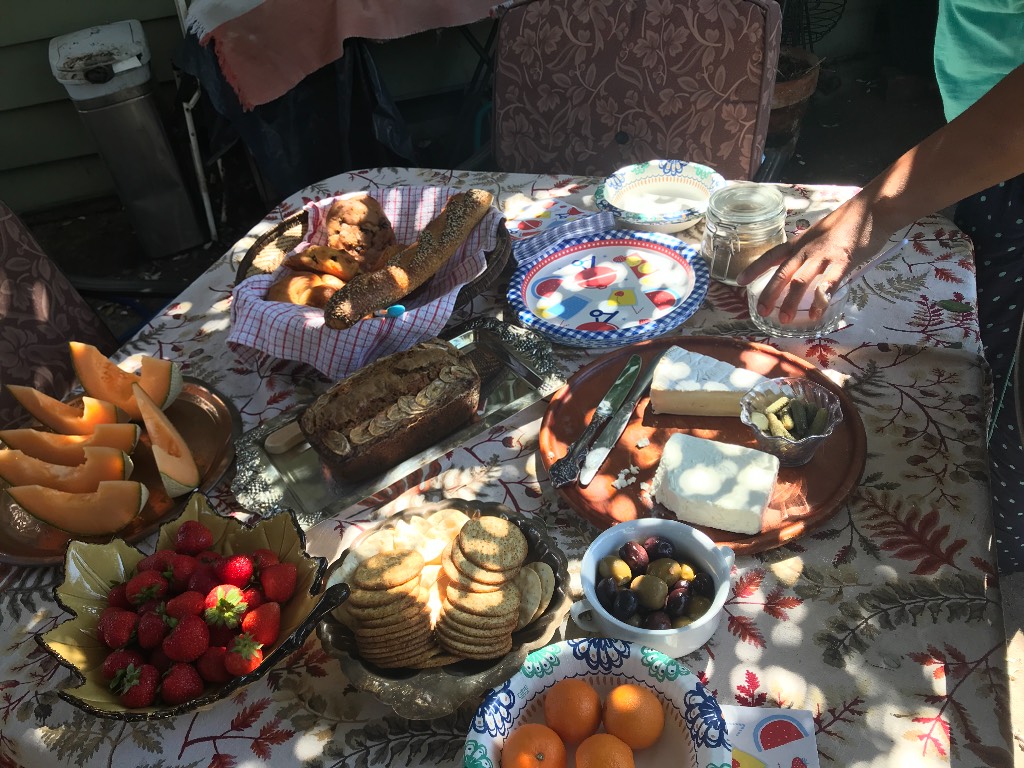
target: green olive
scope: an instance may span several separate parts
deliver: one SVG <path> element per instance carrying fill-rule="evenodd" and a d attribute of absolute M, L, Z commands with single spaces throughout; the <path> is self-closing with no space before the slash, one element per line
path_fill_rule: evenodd
<path fill-rule="evenodd" d="M 679 628 L 684 627 L 689 625 L 694 621 L 690 617 L 683 615 L 673 619 L 672 624 L 672 628 Z"/>
<path fill-rule="evenodd" d="M 626 618 L 625 623 L 635 627 L 640 627 L 642 618 L 640 613 L 638 612 L 627 619 Z"/>
<path fill-rule="evenodd" d="M 598 570 L 600 578 L 613 578 L 617 586 L 622 587 L 628 584 L 632 578 L 632 572 L 628 565 L 620 558 L 614 555 L 610 555 L 600 559 L 598 566 Z"/>
<path fill-rule="evenodd" d="M 687 612 L 687 614 L 691 620 L 696 620 L 705 614 L 711 607 L 711 601 L 706 597 L 699 595 L 695 595 L 691 597 Z"/>
<path fill-rule="evenodd" d="M 682 562 L 680 565 L 680 578 L 689 582 L 693 581 L 696 575 L 696 571 L 689 563 Z"/>
<path fill-rule="evenodd" d="M 636 577 L 630 584 L 630 588 L 638 594 L 640 605 L 651 610 L 659 610 L 664 607 L 668 591 L 668 585 L 658 577 L 645 574 Z"/>
<path fill-rule="evenodd" d="M 667 585 L 671 585 L 681 578 L 681 565 L 675 560 L 668 558 L 661 558 L 650 563 L 647 570 L 647 574 L 657 577 L 666 582 Z"/>

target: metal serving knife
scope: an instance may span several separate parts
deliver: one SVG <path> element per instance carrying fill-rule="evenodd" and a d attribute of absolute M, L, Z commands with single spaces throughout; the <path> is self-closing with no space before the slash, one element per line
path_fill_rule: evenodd
<path fill-rule="evenodd" d="M 591 441 L 601 427 L 622 404 L 638 376 L 642 366 L 642 360 L 639 355 L 634 354 L 630 358 L 612 385 L 599 403 L 589 423 L 581 435 L 569 446 L 565 455 L 551 466 L 549 473 L 552 485 L 557 488 L 570 484 L 577 480 Z"/>
<path fill-rule="evenodd" d="M 592 481 L 623 433 L 637 404 L 649 387 L 653 377 L 653 373 L 663 353 L 652 359 L 646 370 L 637 380 L 630 395 L 620 406 L 596 440 L 587 455 L 578 477 L 581 486 L 585 487 Z"/>

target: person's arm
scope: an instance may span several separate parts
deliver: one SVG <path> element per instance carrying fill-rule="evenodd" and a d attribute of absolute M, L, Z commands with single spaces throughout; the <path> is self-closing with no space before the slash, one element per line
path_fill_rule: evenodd
<path fill-rule="evenodd" d="M 819 318 L 828 300 L 823 294 L 879 253 L 892 233 L 920 218 L 1024 172 L 1024 64 L 1016 68 L 967 110 L 908 151 L 849 200 L 793 240 L 773 248 L 740 273 L 736 281 L 744 286 L 772 267 L 780 266 L 761 294 L 757 310 L 762 315 L 770 314 L 781 298 L 780 320 L 790 322 L 807 286 L 821 275 L 810 312 L 811 318 Z"/>

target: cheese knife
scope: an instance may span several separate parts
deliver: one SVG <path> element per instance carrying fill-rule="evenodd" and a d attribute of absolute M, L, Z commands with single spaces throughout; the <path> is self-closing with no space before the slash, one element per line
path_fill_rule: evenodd
<path fill-rule="evenodd" d="M 600 401 L 585 430 L 568 448 L 564 456 L 552 464 L 549 473 L 552 484 L 556 488 L 571 484 L 576 481 L 591 442 L 599 429 L 624 402 L 642 367 L 642 360 L 639 355 L 634 354 L 629 359 L 615 381 Z"/>
<path fill-rule="evenodd" d="M 637 380 L 628 398 L 620 405 L 590 449 L 578 477 L 580 485 L 585 488 L 592 481 L 623 433 L 639 400 L 643 397 L 651 383 L 654 371 L 664 352 L 653 358 L 645 371 Z"/>

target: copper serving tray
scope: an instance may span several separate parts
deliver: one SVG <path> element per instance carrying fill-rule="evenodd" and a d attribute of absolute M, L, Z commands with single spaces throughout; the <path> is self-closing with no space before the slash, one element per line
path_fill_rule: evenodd
<path fill-rule="evenodd" d="M 345 483 L 335 480 L 323 469 L 318 455 L 297 431 L 295 423 L 307 403 L 302 404 L 243 434 L 236 445 L 237 469 L 232 489 L 238 502 L 252 513 L 268 516 L 287 509 L 295 513 L 304 530 L 393 484 L 495 425 L 550 395 L 566 382 L 547 341 L 531 331 L 490 318 L 479 318 L 443 334 L 453 345 L 462 350 L 472 359 L 481 376 L 481 405 L 474 420 L 445 439 L 376 477 L 357 483 Z M 285 450 L 267 448 L 268 439 L 274 442 L 283 430 L 297 436 Z"/>
<path fill-rule="evenodd" d="M 0 562 L 19 565 L 58 565 L 63 562 L 67 544 L 74 539 L 103 544 L 117 537 L 133 544 L 155 532 L 162 523 L 180 514 L 191 494 L 172 499 L 167 495 L 155 464 L 148 436 L 144 430 L 131 458 L 135 468 L 130 479 L 144 483 L 150 492 L 148 500 L 140 515 L 114 536 L 98 537 L 78 537 L 63 532 L 31 517 L 4 492 L 0 504 Z M 201 475 L 199 491 L 208 492 L 222 480 L 235 459 L 235 442 L 241 433 L 241 421 L 237 411 L 229 400 L 198 379 L 185 376 L 180 396 L 164 411 L 192 451 Z"/>
<path fill-rule="evenodd" d="M 866 437 L 863 422 L 849 394 L 805 360 L 763 344 L 723 337 L 673 336 L 627 346 L 606 355 L 579 370 L 561 390 L 553 396 L 540 428 L 539 443 L 541 459 L 546 468 L 566 453 L 567 445 L 583 430 L 599 400 L 631 354 L 638 353 L 647 363 L 670 346 L 677 346 L 752 370 L 770 378 L 792 376 L 806 377 L 837 394 L 842 406 L 843 420 L 806 466 L 781 468 L 761 533 L 749 536 L 697 526 L 716 542 L 730 547 L 738 554 L 751 554 L 775 548 L 824 524 L 838 509 L 856 485 L 865 467 Z M 755 437 L 739 418 L 656 414 L 649 409 L 649 397 L 641 398 L 628 425 L 593 481 L 585 489 L 575 482 L 558 490 L 575 511 L 600 528 L 642 517 L 674 517 L 672 512 L 652 501 L 640 488 L 652 480 L 665 443 L 673 433 L 680 432 L 728 443 L 756 447 Z M 618 490 L 612 485 L 622 470 L 636 466 L 635 481 Z"/>

